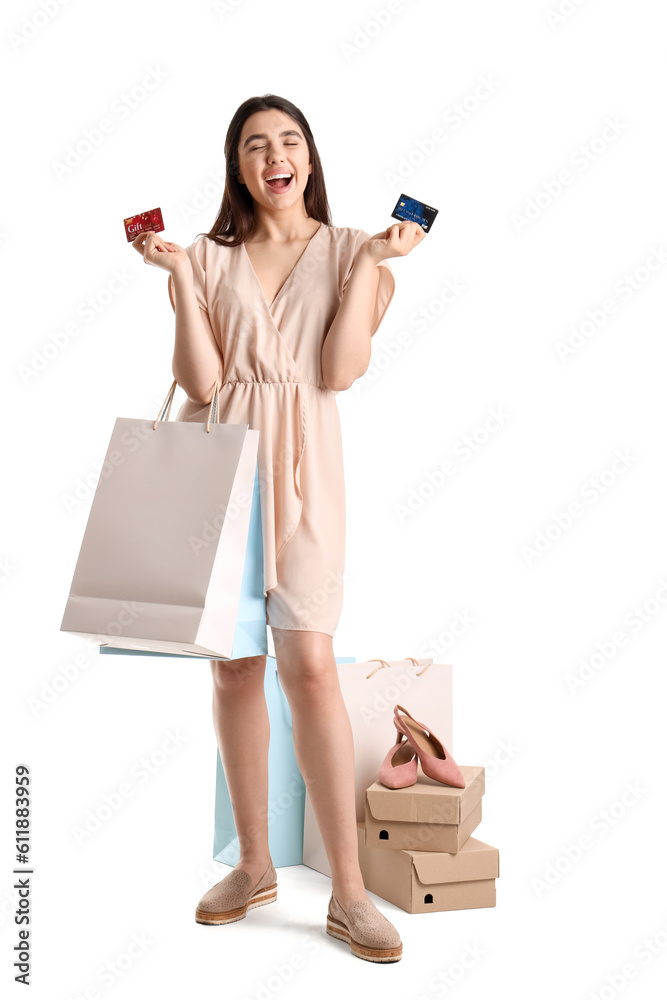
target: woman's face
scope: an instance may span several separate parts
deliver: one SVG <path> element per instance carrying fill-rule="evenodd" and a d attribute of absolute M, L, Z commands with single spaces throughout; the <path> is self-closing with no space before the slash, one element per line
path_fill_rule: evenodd
<path fill-rule="evenodd" d="M 280 110 L 271 109 L 252 114 L 243 125 L 238 149 L 239 181 L 245 183 L 254 201 L 269 209 L 289 208 L 301 202 L 311 169 L 307 140 L 296 122 Z M 267 178 L 287 173 L 291 177 L 268 183 Z"/>

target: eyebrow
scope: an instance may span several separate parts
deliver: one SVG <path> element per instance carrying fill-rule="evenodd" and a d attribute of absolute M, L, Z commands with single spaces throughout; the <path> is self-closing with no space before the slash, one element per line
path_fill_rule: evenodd
<path fill-rule="evenodd" d="M 268 137 L 264 134 L 258 134 L 249 135 L 244 142 L 243 147 L 244 148 L 252 141 L 258 139 L 265 139 Z M 295 130 L 286 130 L 278 134 L 280 137 L 292 135 L 302 138 L 301 134 Z"/>

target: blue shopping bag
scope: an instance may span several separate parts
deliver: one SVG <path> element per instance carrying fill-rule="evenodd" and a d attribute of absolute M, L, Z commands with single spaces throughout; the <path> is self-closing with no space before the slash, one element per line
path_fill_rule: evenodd
<path fill-rule="evenodd" d="M 264 595 L 263 550 L 263 543 L 259 486 L 259 472 L 256 466 L 248 536 L 238 612 L 232 654 L 232 658 L 268 654 L 268 647 L 266 617 L 266 599 Z M 103 644 L 100 648 L 100 653 L 118 655 L 172 657 L 190 659 L 211 659 L 211 657 L 194 654 L 179 654 L 118 648 Z"/>
<path fill-rule="evenodd" d="M 274 866 L 279 867 L 302 864 L 305 796 L 305 784 L 298 767 L 294 753 L 290 707 L 279 680 L 275 657 L 268 656 L 265 674 L 265 692 L 270 722 L 268 798 L 268 828 L 270 853 Z M 213 859 L 235 867 L 240 859 L 239 841 L 236 832 L 231 801 L 219 751 L 216 752 L 217 759 Z M 336 663 L 355 663 L 355 657 L 336 657 Z"/>

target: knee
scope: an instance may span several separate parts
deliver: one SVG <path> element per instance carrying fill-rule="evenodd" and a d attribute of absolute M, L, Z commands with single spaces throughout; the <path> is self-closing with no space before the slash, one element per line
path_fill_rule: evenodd
<path fill-rule="evenodd" d="M 242 690 L 247 690 L 249 685 L 260 684 L 263 688 L 266 663 L 266 655 L 262 655 L 228 660 L 210 660 L 214 693 L 230 694 Z"/>
<path fill-rule="evenodd" d="M 292 659 L 287 669 L 278 669 L 279 678 L 290 704 L 312 710 L 322 707 L 339 694 L 340 689 L 337 675 L 332 669 L 328 657 L 321 658 L 312 656 Z"/>

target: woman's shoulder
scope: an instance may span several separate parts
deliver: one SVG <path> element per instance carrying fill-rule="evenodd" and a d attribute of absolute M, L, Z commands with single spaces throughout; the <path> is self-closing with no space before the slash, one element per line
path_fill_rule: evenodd
<path fill-rule="evenodd" d="M 236 248 L 213 239 L 205 235 L 200 235 L 194 241 L 184 248 L 192 263 L 197 265 L 204 270 L 224 267 L 225 263 Z M 370 233 L 362 229 L 349 226 L 336 226 L 323 223 L 324 235 L 328 238 L 330 250 L 343 257 L 347 255 L 355 255 L 361 244 L 370 238 Z"/>
<path fill-rule="evenodd" d="M 365 230 L 348 226 L 328 226 L 333 238 L 340 239 L 348 239 L 352 237 L 359 238 L 361 235 L 367 238 L 369 234 Z"/>
<path fill-rule="evenodd" d="M 193 265 L 198 267 L 205 271 L 223 267 L 226 261 L 234 248 L 223 244 L 205 235 L 200 235 L 190 244 L 184 248 Z"/>
<path fill-rule="evenodd" d="M 350 254 L 355 255 L 362 243 L 369 239 L 371 234 L 362 229 L 348 226 L 329 226 L 332 249 L 336 249 L 341 255 Z"/>
<path fill-rule="evenodd" d="M 213 252 L 219 251 L 223 254 L 229 253 L 235 248 L 205 235 L 199 235 L 192 243 L 185 247 L 187 252 L 196 254 L 201 257 Z M 332 241 L 343 243 L 354 240 L 362 241 L 371 235 L 363 229 L 346 226 L 336 226 L 322 223 L 323 230 L 327 231 Z"/>
<path fill-rule="evenodd" d="M 209 253 L 219 249 L 224 252 L 231 250 L 232 248 L 204 234 L 197 236 L 192 243 L 185 247 L 185 250 L 190 253 L 194 253 L 201 257 L 205 256 Z"/>

